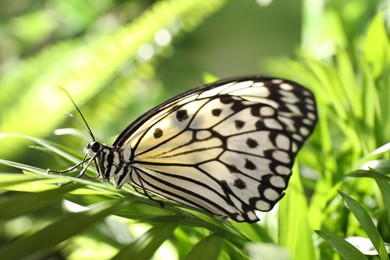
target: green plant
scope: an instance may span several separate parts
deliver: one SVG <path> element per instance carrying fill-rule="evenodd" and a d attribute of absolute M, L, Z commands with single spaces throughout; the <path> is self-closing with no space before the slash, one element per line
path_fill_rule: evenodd
<path fill-rule="evenodd" d="M 355 253 L 362 255 L 358 250 L 349 251 L 352 247 L 338 238 L 353 236 L 369 237 L 380 255 L 381 259 L 387 259 L 387 253 L 382 242 L 389 240 L 388 212 L 386 208 L 388 180 L 384 174 L 388 174 L 389 145 L 388 144 L 390 125 L 388 120 L 390 108 L 389 77 L 388 73 L 390 48 L 383 12 L 379 12 L 372 20 L 365 33 L 365 37 L 356 42 L 353 53 L 349 54 L 347 50 L 342 48 L 335 49 L 333 55 L 320 59 L 302 52 L 298 61 L 284 58 L 270 61 L 269 65 L 272 71 L 312 87 L 320 107 L 318 131 L 312 140 L 312 147 L 303 151 L 300 157 L 304 157 L 311 170 L 303 180 L 308 193 L 311 194 L 308 209 L 308 218 L 312 229 L 322 229 L 316 232 L 334 247 L 340 254 L 348 259 L 355 259 Z M 355 170 L 360 168 L 376 172 L 376 175 L 368 175 L 376 181 L 359 178 L 345 178 L 348 176 L 363 177 L 367 175 Z M 321 257 L 330 258 L 334 253 L 330 250 L 325 250 L 326 246 L 321 245 Z M 370 165 L 370 160 L 379 158 L 383 161 L 373 161 Z M 343 200 L 352 211 L 346 209 Z M 354 175 L 346 174 L 355 171 Z M 338 192 L 343 196 L 341 201 Z M 357 202 L 349 196 L 357 198 Z M 361 213 L 357 213 L 358 206 Z M 356 219 L 351 217 L 351 212 Z M 373 169 L 367 169 L 367 165 Z M 362 219 L 361 214 L 366 215 Z M 377 222 L 376 226 L 371 223 Z"/>
<path fill-rule="evenodd" d="M 30 136 L 47 136 L 54 127 L 63 126 L 61 114 L 72 110 L 71 104 L 56 86 L 65 87 L 77 100 L 87 118 L 99 118 L 90 122 L 96 136 L 110 139 L 121 128 L 118 122 L 129 122 L 159 100 L 168 96 L 161 82 L 154 79 L 159 60 L 172 54 L 174 50 L 170 43 L 155 49 L 157 55 L 148 57 L 148 48 L 156 44 L 152 38 L 160 30 L 167 30 L 176 41 L 201 23 L 206 16 L 223 6 L 224 1 L 158 1 L 144 13 L 129 26 L 119 26 L 101 35 L 85 34 L 89 37 L 60 41 L 31 58 L 26 59 L 0 79 L 2 94 L 0 98 L 1 114 L 1 132 L 17 132 L 21 134 L 1 134 L 0 140 L 9 157 L 24 154 L 12 160 L 0 160 L 1 164 L 23 170 L 23 174 L 9 173 L 11 168 L 5 168 L 0 175 L 0 239 L 0 258 L 45 258 L 49 257 L 86 258 L 126 258 L 147 259 L 170 253 L 172 257 L 191 259 L 254 259 L 258 256 L 269 256 L 275 259 L 338 259 L 342 256 L 353 260 L 367 257 L 344 239 L 353 236 L 369 238 L 382 260 L 387 258 L 386 242 L 390 241 L 389 186 L 389 164 L 390 101 L 389 80 L 390 49 L 385 20 L 386 12 L 376 10 L 379 1 L 327 1 L 320 11 L 324 14 L 325 33 L 309 24 L 319 24 L 320 15 L 305 14 L 303 48 L 296 59 L 271 57 L 262 66 L 269 74 L 294 80 L 310 88 L 315 94 L 319 109 L 319 121 L 314 135 L 300 152 L 289 187 L 276 212 L 267 213 L 258 224 L 237 223 L 227 221 L 166 201 L 162 209 L 159 204 L 138 194 L 130 186 L 116 191 L 109 183 L 100 183 L 92 166 L 87 172 L 88 178 L 75 178 L 77 172 L 72 175 L 47 174 L 47 170 L 33 165 L 63 169 L 82 160 L 81 147 L 89 141 L 85 133 L 67 128 L 57 131 L 60 135 L 54 138 L 39 138 Z M 79 24 L 70 34 L 86 33 L 100 13 L 116 5 L 109 1 L 77 20 Z M 37 22 L 51 18 L 37 10 L 36 14 L 26 14 L 26 21 Z M 146 56 L 139 58 L 136 54 L 142 46 L 146 48 Z M 33 144 L 30 152 L 25 152 L 26 143 Z M 39 36 L 52 29 L 45 26 Z M 30 36 L 28 44 L 38 41 Z M 307 0 L 305 10 L 311 9 Z M 43 67 L 49 68 L 45 73 L 41 73 Z M 68 7 L 56 2 L 64 10 Z M 123 96 L 132 101 L 124 102 Z M 133 4 L 142 10 L 142 5 Z M 34 154 L 43 154 L 42 159 Z"/>

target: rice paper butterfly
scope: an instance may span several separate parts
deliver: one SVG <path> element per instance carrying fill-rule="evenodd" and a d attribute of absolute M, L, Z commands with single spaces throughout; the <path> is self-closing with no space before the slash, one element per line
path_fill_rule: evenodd
<path fill-rule="evenodd" d="M 240 222 L 255 222 L 259 220 L 254 211 L 270 211 L 283 196 L 288 184 L 295 156 L 314 129 L 317 120 L 316 103 L 313 95 L 309 90 L 294 82 L 277 78 L 250 76 L 222 80 L 190 90 L 170 99 L 147 112 L 132 123 L 122 132 L 111 147 L 96 141 L 92 134 L 93 142 L 87 145 L 84 151 L 89 158 L 89 162 L 81 171 L 81 175 L 93 161 L 102 180 L 107 181 L 112 180 L 114 186 L 118 188 L 127 183 L 142 189 L 147 194 L 154 194 L 172 201 Z"/>

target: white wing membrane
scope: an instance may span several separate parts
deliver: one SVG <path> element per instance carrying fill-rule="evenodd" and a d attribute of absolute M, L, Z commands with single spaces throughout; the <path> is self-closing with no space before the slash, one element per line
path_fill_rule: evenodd
<path fill-rule="evenodd" d="M 268 78 L 253 77 L 226 81 L 203 87 L 172 99 L 146 114 L 123 132 L 114 144 L 124 155 L 128 149 L 133 151 L 131 179 L 132 184 L 142 187 L 148 191 L 175 201 L 239 221 L 253 222 L 258 220 L 254 210 L 268 211 L 280 200 L 287 186 L 295 156 L 313 130 L 316 120 L 316 110 L 313 95 L 303 87 L 290 81 Z"/>

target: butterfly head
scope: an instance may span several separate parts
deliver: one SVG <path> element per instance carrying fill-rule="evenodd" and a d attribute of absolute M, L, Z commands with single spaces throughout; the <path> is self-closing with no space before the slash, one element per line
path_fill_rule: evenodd
<path fill-rule="evenodd" d="M 104 145 L 96 141 L 94 141 L 90 143 L 84 148 L 84 153 L 92 158 L 97 156 L 95 155 L 97 154 L 103 149 Z"/>
<path fill-rule="evenodd" d="M 89 156 L 91 161 L 94 161 L 99 177 L 104 181 L 109 181 L 110 177 L 110 173 L 106 171 L 106 170 L 103 163 L 104 161 L 105 154 L 110 153 L 110 148 L 103 144 L 97 141 L 94 141 L 90 143 L 84 148 L 84 153 L 88 156 Z"/>

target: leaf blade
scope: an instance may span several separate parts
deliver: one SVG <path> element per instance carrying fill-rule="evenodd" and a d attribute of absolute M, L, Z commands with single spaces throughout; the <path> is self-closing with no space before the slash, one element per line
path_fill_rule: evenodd
<path fill-rule="evenodd" d="M 376 249 L 380 255 L 381 259 L 389 259 L 383 240 L 378 230 L 374 224 L 371 218 L 365 209 L 356 201 L 348 195 L 340 191 L 338 191 L 360 224 L 362 228 L 366 233 L 370 239 L 373 245 Z"/>

